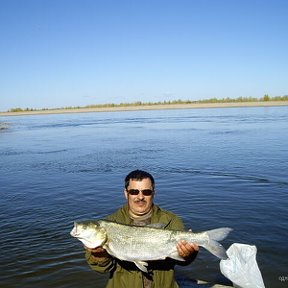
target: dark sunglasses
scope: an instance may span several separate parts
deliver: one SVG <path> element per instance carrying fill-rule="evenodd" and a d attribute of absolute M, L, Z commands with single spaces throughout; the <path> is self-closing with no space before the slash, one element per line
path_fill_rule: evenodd
<path fill-rule="evenodd" d="M 137 189 L 131 189 L 127 190 L 128 194 L 133 195 L 138 195 L 141 191 L 143 195 L 146 196 L 151 196 L 154 192 L 153 190 L 149 189 L 145 189 L 141 190 Z"/>

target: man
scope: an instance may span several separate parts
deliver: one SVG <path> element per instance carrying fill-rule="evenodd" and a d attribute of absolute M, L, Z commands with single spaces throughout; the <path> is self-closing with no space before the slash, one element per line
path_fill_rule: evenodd
<path fill-rule="evenodd" d="M 151 261 L 148 266 L 149 273 L 144 273 L 137 268 L 132 262 L 121 261 L 110 256 L 102 247 L 91 249 L 86 248 L 86 258 L 89 265 L 93 270 L 101 273 L 110 272 L 110 276 L 106 288 L 113 288 L 177 288 L 178 286 L 174 278 L 174 268 L 175 264 L 181 264 L 176 261 L 168 258 L 164 260 L 155 261 Z M 127 203 L 114 213 L 107 217 L 108 220 L 114 221 L 123 224 L 128 224 L 140 226 L 156 223 L 161 223 L 165 225 L 164 229 L 180 230 L 184 230 L 184 226 L 182 220 L 172 213 L 164 210 L 153 203 L 155 192 L 155 184 L 153 176 L 145 171 L 136 170 L 129 173 L 125 179 L 125 187 L 124 192 Z M 183 240 L 177 244 L 178 254 L 186 260 L 186 264 L 191 263 L 195 258 L 198 252 L 199 248 L 196 244 L 190 244 Z"/>

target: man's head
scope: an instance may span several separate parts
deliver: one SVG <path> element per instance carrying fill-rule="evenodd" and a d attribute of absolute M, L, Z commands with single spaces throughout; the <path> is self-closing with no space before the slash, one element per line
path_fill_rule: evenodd
<path fill-rule="evenodd" d="M 131 172 L 126 176 L 125 181 L 125 191 L 124 189 L 125 196 L 128 202 L 129 211 L 132 216 L 137 217 L 147 214 L 151 209 L 153 205 L 153 202 L 155 183 L 153 176 L 147 172 L 140 170 L 136 170 Z"/>

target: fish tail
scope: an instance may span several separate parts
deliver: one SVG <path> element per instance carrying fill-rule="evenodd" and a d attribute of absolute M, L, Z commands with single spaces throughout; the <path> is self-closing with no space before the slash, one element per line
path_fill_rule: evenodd
<path fill-rule="evenodd" d="M 206 232 L 207 236 L 208 234 L 208 241 L 202 245 L 205 248 L 210 252 L 216 256 L 221 259 L 227 259 L 228 257 L 226 253 L 226 251 L 222 245 L 218 242 L 216 241 L 220 241 L 226 238 L 227 236 L 232 230 L 231 228 L 217 228 L 219 229 L 215 229 L 207 231 Z"/>

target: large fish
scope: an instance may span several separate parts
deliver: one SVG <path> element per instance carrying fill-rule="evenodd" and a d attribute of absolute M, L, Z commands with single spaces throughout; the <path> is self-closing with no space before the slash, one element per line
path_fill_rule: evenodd
<path fill-rule="evenodd" d="M 179 240 L 185 240 L 190 243 L 194 243 L 205 248 L 216 256 L 222 259 L 227 259 L 228 257 L 225 250 L 221 244 L 217 242 L 223 240 L 232 229 L 228 228 L 220 228 L 199 233 L 193 233 L 189 231 L 181 231 L 169 230 L 161 228 L 161 224 L 154 224 L 146 226 L 134 226 L 121 224 L 106 220 L 89 220 L 91 221 L 75 222 L 74 227 L 70 233 L 74 237 L 78 238 L 87 248 L 95 248 L 101 246 L 111 255 L 121 260 L 133 262 L 142 271 L 147 272 L 147 261 L 164 259 L 168 257 L 176 260 L 185 261 L 177 252 L 176 245 Z"/>

